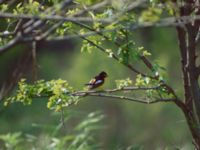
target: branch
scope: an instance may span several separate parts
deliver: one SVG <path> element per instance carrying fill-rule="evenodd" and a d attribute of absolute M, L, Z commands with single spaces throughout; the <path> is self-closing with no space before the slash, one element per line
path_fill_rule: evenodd
<path fill-rule="evenodd" d="M 137 74 L 141 74 L 143 77 L 147 77 L 147 76 L 151 78 L 152 79 L 158 80 L 162 85 L 162 86 L 166 88 L 166 90 L 170 93 L 175 97 L 176 97 L 177 100 L 178 98 L 178 96 L 176 95 L 174 90 L 168 85 L 163 81 L 159 81 L 159 75 L 154 77 L 146 75 L 141 72 L 137 70 L 130 64 L 124 64 L 123 62 L 124 65 Z M 152 71 L 154 71 L 154 68 L 151 62 L 144 56 L 140 56 L 141 59 L 148 68 Z M 88 26 L 77 22 L 74 22 L 77 24 L 85 28 L 95 32 L 99 35 L 107 39 L 108 39 L 107 37 L 100 32 L 95 30 Z M 87 41 L 91 44 L 99 49 L 105 53 L 107 53 L 106 50 L 102 47 L 96 44 L 90 40 L 84 37 L 85 36 L 79 36 L 83 39 Z M 113 53 L 112 58 L 113 58 L 119 62 L 119 58 L 114 54 Z M 114 43 L 118 46 L 121 46 L 116 42 Z"/>
<path fill-rule="evenodd" d="M 133 65 L 123 63 L 121 63 L 132 71 L 136 73 L 136 74 L 140 74 L 144 77 L 147 77 L 147 75 L 139 71 L 132 66 Z M 102 47 L 96 44 L 90 40 L 84 37 L 85 36 L 80 36 L 81 38 L 85 40 L 92 45 L 96 47 L 100 50 L 105 53 L 107 53 L 105 49 Z M 118 57 L 114 54 L 112 54 L 112 58 L 119 62 L 120 62 Z"/>
<path fill-rule="evenodd" d="M 172 26 L 177 26 L 182 27 L 183 25 L 198 19 L 200 20 L 200 16 L 195 16 L 193 17 L 189 16 L 185 16 L 181 17 L 177 17 L 179 18 L 172 17 L 166 18 L 154 23 L 151 22 L 139 23 L 134 24 L 128 29 L 133 30 L 141 28 L 151 27 Z M 47 16 L 45 19 L 45 17 L 29 15 L 14 15 L 10 13 L 0 13 L 0 17 L 7 17 L 20 18 L 36 19 L 46 20 L 51 19 L 67 21 L 76 22 L 78 21 L 83 22 L 93 22 L 94 20 L 90 18 L 78 17 L 73 17 L 69 18 L 60 16 Z M 0 52 L 4 51 L 10 48 L 17 43 L 18 39 L 14 39 L 7 45 L 4 46 L 0 48 Z M 25 29 L 25 33 L 27 34 L 40 25 L 41 25 L 41 23 L 35 22 L 34 25 L 29 26 Z M 111 19 L 95 20 L 96 21 L 100 21 L 106 23 L 112 22 L 113 19 L 109 18 Z M 30 40 L 26 40 L 24 41 L 29 41 L 33 39 L 34 38 L 30 38 Z M 43 37 L 45 37 L 50 33 L 46 33 L 48 34 Z M 178 22 L 177 21 L 177 20 L 182 20 Z M 31 25 L 32 24 L 31 22 L 33 21 L 30 21 Z M 130 69 L 133 70 L 133 69 L 134 68 Z M 130 65 L 129 67 L 131 68 Z"/>
<path fill-rule="evenodd" d="M 51 15 L 55 15 L 56 13 L 56 11 L 55 10 L 59 11 L 57 9 L 59 7 L 60 12 L 61 10 L 60 14 L 64 8 L 68 6 L 72 1 L 73 0 L 65 0 L 56 8 L 56 10 L 54 7 L 47 8 L 44 13 L 45 15 L 47 13 L 48 15 L 48 12 L 51 12 L 50 16 Z M 24 24 L 23 28 L 27 28 L 31 26 L 33 23 L 33 25 L 36 24 L 42 24 L 41 20 L 36 21 L 38 20 L 35 21 L 35 19 L 32 19 L 29 21 L 25 24 Z"/>
<path fill-rule="evenodd" d="M 76 96 L 83 97 L 88 96 L 103 97 L 119 99 L 131 101 L 145 104 L 152 104 L 160 102 L 174 102 L 178 99 L 174 98 L 157 98 L 153 100 L 143 99 L 129 97 L 125 96 L 115 95 L 107 94 L 110 93 L 114 93 L 122 91 L 127 91 L 144 90 L 156 90 L 160 87 L 158 86 L 154 87 L 126 87 L 119 89 L 111 89 L 99 91 L 79 91 L 71 94 L 72 96 Z"/>
<path fill-rule="evenodd" d="M 141 74 L 144 77 L 150 77 L 152 79 L 158 80 L 162 85 L 162 86 L 166 88 L 166 90 L 170 93 L 177 99 L 178 99 L 178 97 L 173 89 L 163 81 L 159 81 L 159 75 L 154 77 L 146 75 L 147 74 L 144 74 L 136 69 L 130 64 L 125 64 L 123 63 L 125 66 L 129 68 L 129 69 L 137 74 Z M 141 58 L 145 65 L 152 71 L 154 71 L 154 68 L 152 64 L 145 56 L 141 56 Z M 83 39 L 87 41 L 91 44 L 99 49 L 105 53 L 107 53 L 105 49 L 102 47 L 96 44 L 90 40 L 84 37 L 85 36 L 79 36 Z M 77 24 L 83 27 L 95 32 L 99 35 L 105 38 L 108 38 L 100 32 L 98 31 L 96 31 L 90 27 L 86 25 L 80 24 L 82 23 L 74 22 Z M 112 58 L 113 58 L 119 62 L 119 58 L 114 54 L 112 54 Z M 117 46 L 121 46 L 116 42 L 115 43 Z"/>
<path fill-rule="evenodd" d="M 109 1 L 107 0 L 104 1 L 96 4 L 95 4 L 92 6 L 85 8 L 84 9 L 79 11 L 79 12 L 74 15 L 74 16 L 78 16 L 83 14 L 87 12 L 92 10 L 96 10 L 107 5 Z"/>
<path fill-rule="evenodd" d="M 108 1 L 106 0 L 105 1 L 95 4 L 87 8 L 86 8 L 83 10 L 78 11 L 77 13 L 71 16 L 72 17 L 76 17 L 82 15 L 86 12 L 91 10 L 95 10 L 100 8 L 107 5 L 105 4 L 108 4 Z M 50 33 L 56 29 L 65 22 L 63 21 L 61 21 L 59 22 L 53 26 L 43 34 L 41 36 L 34 38 L 39 41 L 40 40 L 47 38 L 50 34 Z"/>
<path fill-rule="evenodd" d="M 98 31 L 89 26 L 78 22 L 73 22 L 76 24 L 87 29 L 91 31 L 96 32 L 96 34 L 100 35 L 101 36 L 109 41 L 109 37 L 108 37 L 105 35 L 104 35 L 102 31 Z M 141 59 L 148 68 L 153 72 L 154 70 L 154 68 L 150 61 L 144 56 L 140 56 Z M 114 44 L 119 47 L 122 46 L 116 41 L 114 41 Z M 155 77 L 149 77 L 153 79 L 157 79 L 160 77 L 157 76 Z M 128 43 L 128 39 L 127 38 L 127 43 Z M 126 30 L 128 29 L 126 28 L 125 28 Z M 127 35 L 125 36 L 127 37 Z"/>
<path fill-rule="evenodd" d="M 65 17 L 58 15 L 43 16 L 29 15 L 23 14 L 17 15 L 10 13 L 6 13 L 0 12 L 0 18 L 10 18 L 21 19 L 46 20 L 63 21 L 69 21 L 73 22 L 77 21 L 82 22 L 91 22 L 95 21 L 105 23 L 112 23 L 112 21 L 116 21 L 116 20 L 118 17 L 118 15 L 116 15 L 110 18 L 100 19 L 94 19 L 87 17 Z M 172 17 L 168 17 L 160 20 L 156 22 L 146 22 L 139 24 L 138 23 L 133 25 L 131 28 L 132 29 L 138 28 L 142 28 L 154 26 L 156 27 L 165 26 L 182 26 L 185 24 L 187 24 L 193 22 L 197 20 L 200 20 L 200 15 L 196 15 L 194 16 L 190 16 Z M 178 23 L 177 20 L 180 20 Z"/>
<path fill-rule="evenodd" d="M 127 87 L 112 89 L 103 90 L 99 91 L 79 91 L 71 94 L 73 95 L 84 96 L 88 94 L 99 93 L 111 93 L 123 91 L 132 91 L 147 90 L 157 90 L 161 87 L 159 86 L 156 86 L 152 87 Z"/>
<path fill-rule="evenodd" d="M 42 34 L 42 35 L 34 37 L 35 40 L 38 41 L 42 40 L 47 38 L 51 33 L 52 32 L 57 29 L 61 24 L 62 26 L 63 21 L 60 21 L 62 22 L 57 22 L 59 23 L 55 24 L 49 29 L 43 33 Z"/>
<path fill-rule="evenodd" d="M 24 42 L 30 42 L 34 40 L 38 41 L 44 39 L 48 37 L 51 32 L 61 25 L 64 21 L 62 21 L 57 24 L 56 24 L 43 34 L 43 35 L 35 37 L 27 37 L 29 38 L 24 37 L 22 38 L 21 36 L 21 41 Z M 24 34 L 28 34 L 36 28 L 43 25 L 44 23 L 43 24 L 42 20 L 36 20 L 32 18 L 32 19 L 23 25 L 23 32 Z M 0 47 L 0 53 L 5 51 L 11 48 L 19 42 L 19 38 L 16 37 L 7 44 L 7 45 Z M 88 10 L 93 10 L 104 6 L 109 2 L 107 1 L 103 1 L 103 2 L 96 4 L 88 8 Z M 16 29 L 12 34 L 11 31 L 8 35 L 8 33 L 1 33 L 0 36 L 3 37 L 7 37 L 7 36 L 16 34 L 18 32 L 17 30 L 18 26 L 17 24 Z M 63 8 L 67 6 L 72 0 L 66 0 L 60 5 L 61 7 L 59 8 Z M 75 16 L 77 16 L 86 13 L 84 12 L 88 12 L 85 10 L 81 10 L 74 15 Z M 51 8 L 52 10 L 52 14 L 50 15 L 54 15 L 55 14 L 53 9 Z M 21 24 L 22 20 L 22 18 L 20 21 Z M 50 10 L 49 8 L 48 10 Z M 12 15 L 11 13 L 10 15 Z"/>
<path fill-rule="evenodd" d="M 103 34 L 101 33 L 103 32 L 97 31 L 89 26 L 82 24 L 76 21 L 74 23 L 87 29 L 91 31 L 97 32 L 95 33 L 109 40 L 109 38 Z M 88 42 L 99 49 L 100 50 L 105 53 L 107 53 L 105 49 L 102 47 L 96 44 L 90 40 L 85 37 L 86 36 L 80 35 L 80 37 Z M 134 68 L 131 64 L 124 64 L 123 62 L 124 65 L 137 74 L 141 74 L 143 77 L 147 77 L 148 76 L 143 73 Z M 113 52 L 112 57 L 113 58 L 119 62 L 119 59 Z M 116 42 L 114 43 L 118 46 L 121 46 Z M 78 34 L 77 32 L 76 34 Z M 152 76 L 151 78 L 153 78 Z"/>
<path fill-rule="evenodd" d="M 86 8 L 85 6 L 84 9 L 85 10 L 81 10 L 76 13 L 77 14 L 70 16 L 72 17 L 76 17 L 85 13 L 86 12 L 93 10 L 95 10 L 107 5 L 108 3 L 108 1 L 106 0 L 105 1 L 95 4 L 92 6 Z M 144 0 L 141 1 L 139 0 L 137 1 L 136 1 L 130 4 L 123 12 L 124 12 L 132 10 L 132 9 L 137 7 L 146 1 Z M 92 31 L 95 31 L 92 33 L 91 31 L 88 36 L 91 34 L 91 35 L 96 33 L 97 34 L 101 35 L 102 36 L 103 36 L 102 32 L 104 31 L 98 31 L 94 30 L 88 26 L 84 24 L 79 23 L 81 22 L 74 21 L 76 22 L 72 22 L 74 23 L 84 27 Z M 36 37 L 37 40 L 43 39 L 49 35 L 50 33 L 51 32 L 56 28 L 64 22 L 62 21 L 56 25 L 54 25 L 56 26 L 51 28 L 53 29 L 48 29 L 50 30 L 45 33 L 40 37 Z M 65 37 L 65 39 L 67 39 L 74 38 L 78 36 L 76 35 L 71 35 L 73 36 Z M 120 13 L 121 15 L 122 13 L 122 12 Z M 104 38 L 106 38 L 105 35 Z M 117 30 L 116 28 L 115 30 Z"/>
<path fill-rule="evenodd" d="M 48 41 L 53 41 L 68 40 L 77 38 L 81 38 L 81 36 L 86 37 L 93 36 L 91 35 L 95 35 L 98 33 L 95 31 L 90 31 L 84 34 L 80 34 L 70 35 L 62 36 L 53 38 L 45 39 Z M 114 29 L 104 30 L 99 31 L 102 33 L 111 32 L 118 30 L 118 28 Z M 37 40 L 37 37 L 36 38 Z"/>
<path fill-rule="evenodd" d="M 42 20 L 49 20 L 60 21 L 75 22 L 75 21 L 82 22 L 95 22 L 93 21 L 99 22 L 106 23 L 110 23 L 114 20 L 112 19 L 107 18 L 105 19 L 93 19 L 89 17 L 65 17 L 57 15 L 43 16 L 30 15 L 22 14 L 17 15 L 10 13 L 4 13 L 0 12 L 0 18 L 10 18 L 21 19 L 25 19 Z"/>
<path fill-rule="evenodd" d="M 146 99 L 138 99 L 124 96 L 112 95 L 105 94 L 101 93 L 93 93 L 91 94 L 86 95 L 88 96 L 103 97 L 112 98 L 124 100 L 135 102 L 145 104 L 153 104 L 161 102 L 174 102 L 176 99 L 175 98 L 163 99 L 147 100 L 149 99 L 144 100 Z"/>

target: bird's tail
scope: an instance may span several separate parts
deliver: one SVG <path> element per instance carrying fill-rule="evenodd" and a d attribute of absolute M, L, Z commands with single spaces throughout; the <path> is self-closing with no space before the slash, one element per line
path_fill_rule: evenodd
<path fill-rule="evenodd" d="M 90 83 L 86 83 L 88 84 L 83 84 L 86 85 L 94 85 Z"/>

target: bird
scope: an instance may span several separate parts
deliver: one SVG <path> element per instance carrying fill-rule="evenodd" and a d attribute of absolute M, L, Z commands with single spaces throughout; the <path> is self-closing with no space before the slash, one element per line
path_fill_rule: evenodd
<path fill-rule="evenodd" d="M 103 71 L 101 72 L 96 76 L 92 79 L 91 79 L 89 83 L 85 84 L 86 85 L 87 85 L 89 90 L 91 90 L 99 87 L 104 84 L 105 78 L 108 76 L 106 72 Z"/>

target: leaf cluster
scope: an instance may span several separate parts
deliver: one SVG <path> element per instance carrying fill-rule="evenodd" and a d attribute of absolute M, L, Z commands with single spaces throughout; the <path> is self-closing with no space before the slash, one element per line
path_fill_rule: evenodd
<path fill-rule="evenodd" d="M 64 134 L 62 136 L 58 136 L 49 134 L 38 136 L 33 135 L 20 132 L 9 133 L 0 135 L 0 140 L 2 144 L 0 145 L 0 149 L 5 148 L 9 150 L 15 149 L 16 150 L 34 149 L 43 150 L 66 150 L 64 149 L 73 150 L 83 150 L 83 149 L 87 150 L 100 149 L 101 147 L 100 143 L 98 142 L 96 137 L 98 132 L 103 128 L 101 127 L 103 127 L 101 123 L 104 119 L 104 115 L 100 112 L 96 111 L 89 114 L 82 120 L 73 128 L 72 128 L 70 133 Z M 61 124 L 55 127 L 54 131 L 58 132 L 57 128 L 59 128 L 59 132 L 63 128 L 60 128 Z M 44 125 L 43 128 L 45 127 Z"/>
<path fill-rule="evenodd" d="M 48 81 L 40 80 L 37 81 L 33 84 L 27 84 L 25 79 L 21 79 L 21 80 L 19 83 L 19 88 L 17 91 L 15 96 L 11 97 L 10 97 L 3 103 L 6 105 L 7 105 L 14 102 L 21 102 L 26 105 L 30 105 L 32 103 L 32 99 L 35 98 L 44 97 L 48 97 L 48 100 L 47 107 L 56 111 L 60 111 L 62 108 L 72 104 L 78 102 L 78 97 L 70 94 L 74 91 L 72 87 L 70 86 L 69 85 L 67 81 L 60 79 Z"/>

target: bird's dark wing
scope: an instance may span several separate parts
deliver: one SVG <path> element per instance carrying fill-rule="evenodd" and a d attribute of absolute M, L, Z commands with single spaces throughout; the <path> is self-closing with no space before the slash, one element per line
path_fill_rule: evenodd
<path fill-rule="evenodd" d="M 93 79 L 92 79 L 89 81 L 90 82 L 84 85 L 91 85 L 95 84 L 96 80 L 95 78 Z"/>

